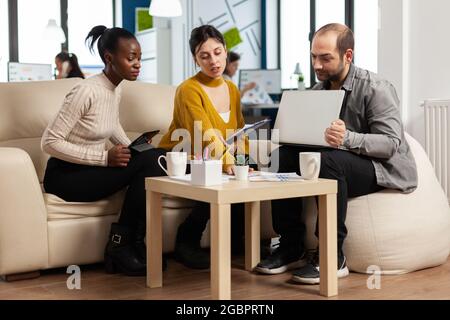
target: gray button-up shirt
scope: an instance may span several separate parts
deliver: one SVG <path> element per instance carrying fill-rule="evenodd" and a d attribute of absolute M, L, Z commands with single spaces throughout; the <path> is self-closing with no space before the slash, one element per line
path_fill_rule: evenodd
<path fill-rule="evenodd" d="M 392 84 L 373 73 L 357 67 L 352 64 L 342 88 L 346 93 L 340 117 L 346 124 L 347 131 L 342 146 L 354 153 L 369 157 L 372 161 L 376 171 L 377 184 L 387 188 L 398 189 L 404 192 L 411 192 L 416 189 L 418 181 L 415 161 L 405 137 L 399 110 L 399 100 L 395 89 Z M 330 82 L 323 82 L 314 86 L 313 90 L 326 90 L 330 88 Z"/>

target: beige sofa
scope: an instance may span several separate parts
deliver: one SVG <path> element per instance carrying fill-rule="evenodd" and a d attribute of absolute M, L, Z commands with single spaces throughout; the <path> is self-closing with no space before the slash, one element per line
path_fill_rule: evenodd
<path fill-rule="evenodd" d="M 80 80 L 72 79 L 44 82 L 20 83 L 0 83 L 0 275 L 8 275 L 52 268 L 101 262 L 110 224 L 118 218 L 124 192 L 94 203 L 68 203 L 42 191 L 42 181 L 48 156 L 40 150 L 41 136 L 48 123 L 58 111 L 65 95 Z M 347 215 L 348 236 L 345 249 L 350 270 L 366 273 L 370 266 L 376 265 L 385 273 L 402 273 L 446 263 L 450 250 L 450 209 L 423 149 L 415 140 L 408 136 L 409 141 L 419 169 L 419 189 L 408 196 L 391 190 L 350 200 Z M 172 118 L 174 87 L 133 82 L 125 82 L 123 86 L 121 105 L 121 122 L 126 132 L 133 138 L 142 132 L 154 129 L 166 130 Z M 163 227 L 165 253 L 173 250 L 177 226 L 191 210 L 193 202 L 174 198 L 164 198 Z M 305 207 L 308 214 L 303 217 L 308 226 L 307 243 L 308 248 L 315 248 L 315 240 L 313 235 L 316 209 L 314 200 L 310 198 Z M 269 238 L 274 235 L 271 225 L 269 203 L 262 203 L 262 237 Z M 257 149 L 251 140 L 251 151 L 259 150 L 257 159 L 267 164 L 266 150 L 270 145 L 265 141 L 260 141 Z M 209 235 L 206 231 L 201 245 L 208 246 Z"/>
<path fill-rule="evenodd" d="M 40 150 L 40 139 L 45 128 L 58 111 L 65 95 L 80 79 L 22 83 L 0 83 L 0 195 L 0 275 L 8 275 L 59 267 L 65 267 L 73 264 L 80 265 L 103 261 L 103 252 L 110 226 L 118 218 L 124 193 L 122 192 L 107 199 L 92 203 L 68 203 L 55 196 L 43 192 L 42 183 L 48 156 Z M 173 102 L 175 87 L 134 82 L 124 82 L 120 110 L 121 123 L 131 139 L 144 131 L 158 129 L 166 131 L 172 118 Z M 177 226 L 191 210 L 192 202 L 184 199 L 165 198 L 163 203 L 164 207 L 164 251 L 168 252 L 173 250 Z M 261 231 L 267 236 L 271 233 L 270 220 L 266 214 L 268 228 Z M 207 231 L 202 240 L 202 246 L 208 246 L 209 236 Z"/>

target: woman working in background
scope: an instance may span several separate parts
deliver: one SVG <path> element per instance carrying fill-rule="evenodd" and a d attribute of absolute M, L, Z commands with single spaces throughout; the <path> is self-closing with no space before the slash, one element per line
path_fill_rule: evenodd
<path fill-rule="evenodd" d="M 85 77 L 79 66 L 77 57 L 75 54 L 66 52 L 60 52 L 55 58 L 55 62 L 58 73 L 56 76 L 56 79 L 71 78 L 77 77 L 85 79 Z"/>
<path fill-rule="evenodd" d="M 227 52 L 222 34 L 212 26 L 204 25 L 193 30 L 189 41 L 190 49 L 196 65 L 201 69 L 195 76 L 184 81 L 177 89 L 174 104 L 173 119 L 168 132 L 161 140 L 159 147 L 170 151 L 181 142 L 172 140 L 172 134 L 178 129 L 186 129 L 191 135 L 191 150 L 194 151 L 194 131 L 198 130 L 197 126 L 201 124 L 201 134 L 207 141 L 203 141 L 202 150 L 211 143 L 221 143 L 224 151 L 226 146 L 222 144 L 227 130 L 235 130 L 244 126 L 244 120 L 241 110 L 239 89 L 230 81 L 226 80 L 222 77 L 226 64 Z M 190 268 L 203 269 L 209 268 L 210 264 L 209 254 L 203 251 L 200 246 L 201 237 L 209 219 L 210 209 L 207 203 L 199 202 L 195 209 L 179 227 L 176 240 L 175 253 L 175 258 Z M 232 205 L 232 210 L 238 210 L 240 214 L 232 213 L 232 233 L 232 249 L 240 250 L 243 231 L 244 205 Z M 226 152 L 223 158 L 223 171 L 233 175 L 234 156 L 232 152 Z M 244 141 L 246 150 L 239 150 L 243 153 L 248 149 L 248 141 Z"/>
<path fill-rule="evenodd" d="M 232 79 L 235 75 L 236 74 L 238 69 L 239 69 L 239 63 L 241 58 L 239 54 L 235 52 L 231 51 L 228 52 L 228 57 L 226 67 L 224 71 L 223 78 L 226 80 L 232 81 Z M 245 95 L 246 92 L 256 87 L 256 83 L 252 82 L 244 86 L 245 87 L 241 89 L 241 97 Z"/>
<path fill-rule="evenodd" d="M 121 27 L 108 29 L 104 26 L 95 26 L 86 37 L 92 52 L 96 40 L 100 56 L 105 65 L 103 72 L 80 82 L 68 93 L 57 116 L 44 132 L 41 143 L 43 151 L 52 156 L 48 161 L 44 179 L 44 190 L 69 202 L 91 202 L 100 200 L 112 195 L 128 187 L 118 223 L 113 223 L 104 254 L 106 270 L 111 273 L 117 271 L 133 276 L 146 276 L 146 250 L 144 240 L 146 228 L 145 220 L 146 216 L 145 177 L 165 175 L 157 164 L 157 159 L 165 151 L 157 149 L 152 149 L 139 153 L 130 151 L 127 146 L 131 144 L 119 121 L 120 84 L 123 80 L 136 81 L 141 67 L 141 48 L 134 35 Z M 106 152 L 105 146 L 107 139 L 115 145 Z"/>

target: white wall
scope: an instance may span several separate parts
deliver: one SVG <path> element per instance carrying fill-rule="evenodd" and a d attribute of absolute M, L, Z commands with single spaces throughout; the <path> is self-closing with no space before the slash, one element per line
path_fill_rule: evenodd
<path fill-rule="evenodd" d="M 116 27 L 123 27 L 122 10 L 122 0 L 115 0 L 115 10 L 116 8 L 115 17 Z"/>
<path fill-rule="evenodd" d="M 419 102 L 431 98 L 450 98 L 450 62 L 449 58 L 450 52 L 449 25 L 450 1 L 446 0 L 435 0 L 419 1 L 415 0 L 410 2 L 410 82 L 409 86 L 410 90 L 409 95 L 411 104 L 409 108 L 409 129 L 412 134 L 420 138 L 420 140 L 424 146 L 424 129 L 423 110 L 418 107 Z"/>
<path fill-rule="evenodd" d="M 405 77 L 405 71 L 409 69 L 408 62 L 408 54 L 409 50 L 404 46 L 408 39 L 408 28 L 402 27 L 407 17 L 406 10 L 406 6 L 403 0 L 379 0 L 379 21 L 378 48 L 378 74 L 392 82 L 396 89 L 401 102 L 401 111 L 405 124 L 407 121 L 407 109 L 404 107 L 408 105 L 407 99 L 408 85 L 407 77 Z"/>
<path fill-rule="evenodd" d="M 379 73 L 392 81 L 398 90 L 402 101 L 402 111 L 407 131 L 423 145 L 425 140 L 424 133 L 424 121 L 423 110 L 420 106 L 421 101 L 432 98 L 450 98 L 450 65 L 448 61 L 450 49 L 450 41 L 448 37 L 448 25 L 450 9 L 450 0 L 380 0 L 381 22 L 379 48 Z"/>
<path fill-rule="evenodd" d="M 267 69 L 274 69 L 278 68 L 278 32 L 277 28 L 279 24 L 278 21 L 278 9 L 276 0 L 268 0 L 266 3 L 266 36 L 267 40 L 266 45 Z"/>

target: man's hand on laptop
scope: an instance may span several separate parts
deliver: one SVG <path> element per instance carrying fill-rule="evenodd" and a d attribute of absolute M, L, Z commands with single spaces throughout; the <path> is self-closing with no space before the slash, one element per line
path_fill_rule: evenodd
<path fill-rule="evenodd" d="M 346 127 L 345 122 L 339 119 L 339 120 L 334 121 L 332 122 L 330 127 L 326 129 L 325 134 L 325 140 L 330 146 L 338 148 L 343 144 L 344 139 L 346 131 Z"/>

